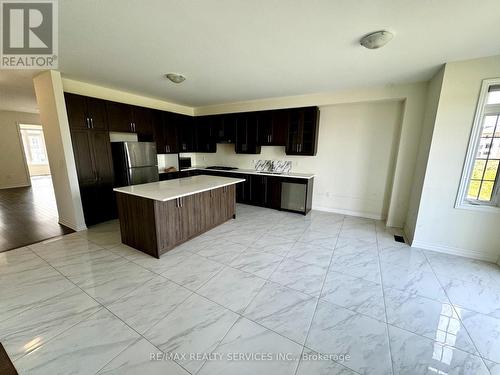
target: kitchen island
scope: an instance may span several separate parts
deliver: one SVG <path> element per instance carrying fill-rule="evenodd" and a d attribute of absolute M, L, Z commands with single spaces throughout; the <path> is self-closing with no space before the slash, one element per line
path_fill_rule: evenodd
<path fill-rule="evenodd" d="M 164 253 L 182 243 L 230 219 L 235 217 L 235 185 L 246 180 L 237 178 L 201 175 L 174 180 L 156 182 L 138 185 L 115 188 L 122 241 L 125 244 L 158 258 Z"/>

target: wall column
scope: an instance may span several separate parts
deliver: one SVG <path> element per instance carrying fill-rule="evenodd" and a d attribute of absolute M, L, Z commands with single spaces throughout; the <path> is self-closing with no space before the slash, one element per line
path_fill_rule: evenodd
<path fill-rule="evenodd" d="M 85 230 L 86 228 L 83 212 L 73 151 L 64 97 L 63 87 L 60 72 L 52 70 L 40 73 L 33 79 L 37 101 L 39 108 L 41 121 L 45 138 L 47 151 L 59 216 L 59 223 L 77 231 Z"/>

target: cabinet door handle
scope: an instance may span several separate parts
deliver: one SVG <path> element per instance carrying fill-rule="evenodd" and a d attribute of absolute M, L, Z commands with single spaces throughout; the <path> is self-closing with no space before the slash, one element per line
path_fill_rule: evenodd
<path fill-rule="evenodd" d="M 90 123 L 89 118 L 87 115 L 85 118 L 86 126 L 89 130 L 90 128 Z"/>
<path fill-rule="evenodd" d="M 94 129 L 93 119 L 94 118 L 90 117 L 90 125 L 91 129 Z"/>

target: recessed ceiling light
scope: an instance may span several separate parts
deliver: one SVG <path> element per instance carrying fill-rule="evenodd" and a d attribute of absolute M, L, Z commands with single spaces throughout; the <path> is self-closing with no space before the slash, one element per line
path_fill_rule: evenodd
<path fill-rule="evenodd" d="M 371 49 L 375 49 L 379 48 L 383 46 L 393 39 L 393 33 L 385 30 L 378 31 L 368 34 L 361 38 L 360 44 L 366 48 Z"/>
<path fill-rule="evenodd" d="M 175 73 L 169 73 L 164 76 L 172 82 L 178 84 L 183 82 L 186 78 L 186 77 L 181 74 Z"/>

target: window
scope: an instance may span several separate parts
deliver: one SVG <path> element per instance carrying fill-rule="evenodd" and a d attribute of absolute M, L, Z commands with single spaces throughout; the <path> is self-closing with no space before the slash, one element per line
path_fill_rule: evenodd
<path fill-rule="evenodd" d="M 457 207 L 464 208 L 496 208 L 500 206 L 499 168 L 500 160 L 500 79 L 483 81 L 469 146 L 461 184 L 457 201 Z"/>
<path fill-rule="evenodd" d="M 48 161 L 42 128 L 41 126 L 33 125 L 26 125 L 20 124 L 20 130 L 24 146 L 26 158 L 29 165 L 47 165 Z"/>

